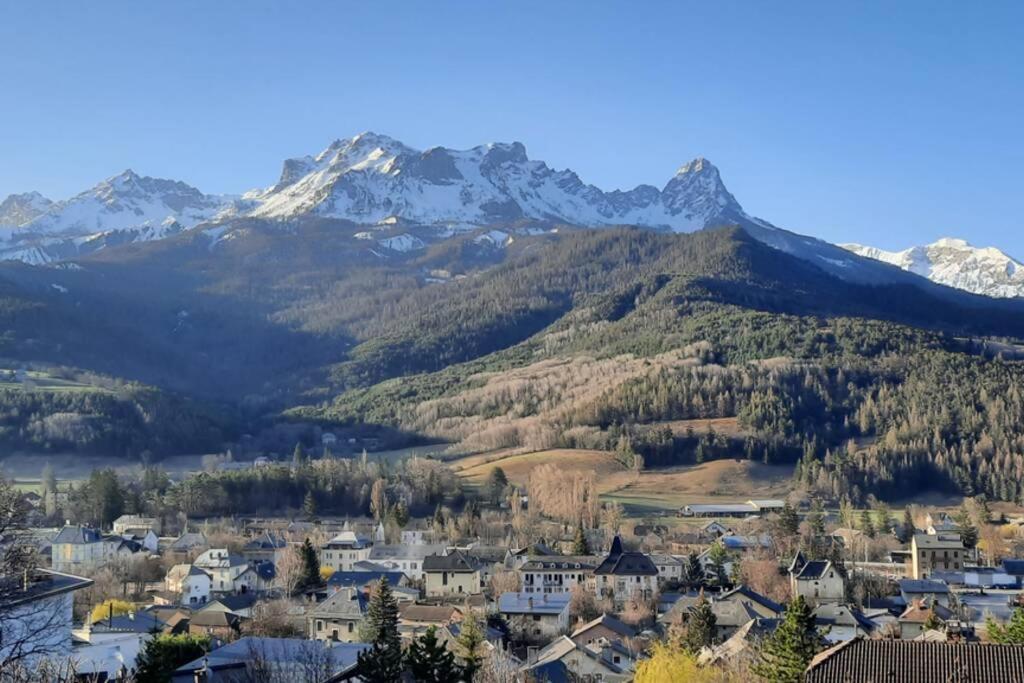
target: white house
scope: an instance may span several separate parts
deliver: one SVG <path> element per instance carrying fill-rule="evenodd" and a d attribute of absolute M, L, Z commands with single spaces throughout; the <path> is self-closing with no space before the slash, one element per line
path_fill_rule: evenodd
<path fill-rule="evenodd" d="M 0 643 L 0 662 L 20 660 L 30 672 L 44 660 L 63 661 L 72 653 L 72 620 L 73 592 L 92 585 L 92 580 L 54 571 L 39 569 L 22 576 L 5 596 L 0 608 L 2 616 L 2 639 Z"/>
<path fill-rule="evenodd" d="M 76 525 L 65 525 L 54 538 L 51 544 L 51 565 L 54 570 L 60 572 L 88 572 L 94 570 L 104 562 L 105 556 L 105 550 L 102 535 L 97 531 L 87 527 Z"/>
<path fill-rule="evenodd" d="M 524 593 L 538 593 L 545 594 L 570 593 L 576 585 L 586 587 L 601 559 L 593 556 L 545 556 L 528 559 L 518 568 Z"/>
<path fill-rule="evenodd" d="M 657 579 L 659 585 L 672 581 L 681 581 L 684 567 L 684 561 L 677 557 L 671 555 L 661 554 L 653 554 L 649 557 L 658 570 L 658 575 Z"/>
<path fill-rule="evenodd" d="M 354 532 L 346 530 L 335 536 L 322 547 L 320 553 L 320 567 L 328 567 L 336 571 L 352 571 L 355 563 L 362 561 L 369 560 L 373 542 L 358 536 Z"/>
<path fill-rule="evenodd" d="M 158 550 L 159 539 L 152 528 L 140 527 L 128 527 L 118 534 L 121 537 L 139 544 L 142 548 L 150 553 L 156 553 Z"/>
<path fill-rule="evenodd" d="M 197 566 L 186 564 L 179 564 L 172 567 L 168 572 L 165 578 L 165 590 L 179 595 L 179 603 L 184 606 L 195 606 L 205 604 L 210 598 L 213 580 L 209 573 Z"/>
<path fill-rule="evenodd" d="M 803 596 L 807 602 L 813 605 L 844 602 L 845 597 L 845 581 L 841 572 L 829 560 L 819 561 L 807 561 L 799 551 L 789 567 L 792 594 Z"/>
<path fill-rule="evenodd" d="M 209 574 L 212 580 L 211 593 L 216 594 L 243 592 L 247 590 L 249 586 L 238 585 L 236 581 L 249 567 L 248 563 L 241 556 L 229 553 L 227 549 L 221 548 L 214 548 L 206 551 L 197 558 L 193 565 Z"/>
<path fill-rule="evenodd" d="M 117 518 L 113 523 L 113 533 L 120 536 L 125 535 L 129 529 L 138 530 L 153 530 L 157 535 L 160 529 L 158 520 L 155 518 L 129 514 L 125 514 Z"/>
<path fill-rule="evenodd" d="M 567 632 L 569 628 L 569 605 L 572 597 L 569 593 L 539 594 L 520 592 L 508 592 L 500 595 L 498 602 L 498 611 L 505 619 L 511 631 L 518 636 L 529 640 L 548 639 Z"/>
<path fill-rule="evenodd" d="M 611 598 L 619 609 L 634 595 L 643 599 L 651 599 L 657 588 L 658 569 L 647 555 L 639 552 L 624 550 L 621 539 L 616 535 L 607 556 L 594 570 L 594 587 L 598 598 Z"/>
<path fill-rule="evenodd" d="M 423 578 L 423 561 L 430 554 L 443 554 L 446 546 L 439 544 L 426 544 L 414 545 L 400 544 L 398 545 L 374 545 L 369 552 L 369 561 L 392 571 L 400 571 L 410 579 L 418 581 Z"/>

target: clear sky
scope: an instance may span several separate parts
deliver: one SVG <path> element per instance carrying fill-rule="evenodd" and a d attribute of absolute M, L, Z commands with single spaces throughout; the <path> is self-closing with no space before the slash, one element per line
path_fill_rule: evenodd
<path fill-rule="evenodd" d="M 318 152 L 333 139 L 372 129 L 416 146 L 468 147 L 488 141 L 524 141 L 531 157 L 576 170 L 584 180 L 608 189 L 665 183 L 679 165 L 698 154 L 712 160 L 747 211 L 787 228 L 836 241 L 857 241 L 894 249 L 952 234 L 1024 257 L 1021 199 L 1024 194 L 1024 2 L 598 2 L 342 2 L 201 1 L 151 2 L 56 2 L 13 0 L 0 4 L 0 194 L 36 189 L 53 198 L 64 198 L 128 167 L 144 174 L 184 180 L 208 192 L 237 192 L 274 183 L 284 158 Z"/>

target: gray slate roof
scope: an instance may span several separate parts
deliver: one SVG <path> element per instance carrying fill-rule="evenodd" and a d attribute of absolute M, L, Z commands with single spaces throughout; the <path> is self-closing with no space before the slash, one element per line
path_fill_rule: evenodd
<path fill-rule="evenodd" d="M 100 542 L 102 539 L 100 533 L 87 527 L 76 525 L 65 525 L 55 537 L 52 542 L 54 544 L 65 544 L 82 545 Z"/>
<path fill-rule="evenodd" d="M 918 683 L 925 681 L 966 680 L 989 683 L 1018 683 L 1024 679 L 1024 646 L 941 642 L 889 640 L 871 640 L 859 638 L 838 645 L 819 654 L 811 662 L 805 678 L 806 683 L 842 683 L 859 682 Z"/>

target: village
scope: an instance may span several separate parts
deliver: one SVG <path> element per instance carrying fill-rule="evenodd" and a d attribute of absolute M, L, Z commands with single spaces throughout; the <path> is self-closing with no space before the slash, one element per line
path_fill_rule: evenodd
<path fill-rule="evenodd" d="M 63 666 L 77 680 L 252 681 L 253 661 L 280 677 L 267 680 L 374 681 L 363 660 L 381 634 L 381 614 L 391 604 L 402 651 L 412 653 L 429 641 L 467 681 L 631 681 L 664 662 L 692 667 L 692 680 L 749 680 L 752 673 L 771 681 L 770 668 L 787 653 L 772 653 L 773 635 L 793 624 L 820 641 L 799 680 L 834 681 L 832 667 L 871 662 L 971 661 L 972 656 L 987 657 L 985 666 L 1016 666 L 1024 623 L 1024 559 L 1015 559 L 1024 537 L 1022 522 L 991 511 L 983 500 L 968 500 L 958 511 L 908 507 L 900 519 L 883 506 L 872 511 L 826 510 L 818 502 L 795 498 L 684 504 L 673 517 L 630 517 L 606 503 L 590 518 L 538 514 L 526 493 L 505 483 L 501 496 L 471 498 L 458 510 L 439 505 L 431 518 L 381 513 L 370 516 L 320 517 L 312 508 L 287 517 L 167 519 L 127 512 L 102 529 L 69 519 L 54 528 L 27 524 L 6 536 L 31 545 L 40 562 L 2 597 L 16 608 L 5 624 L 8 633 L 46 632 L 44 647 L 25 648 L 24 667 Z M 176 646 L 181 662 L 153 677 L 153 651 Z M 32 520 L 42 518 L 39 496 L 10 489 Z M 497 467 L 488 484 L 503 484 Z"/>

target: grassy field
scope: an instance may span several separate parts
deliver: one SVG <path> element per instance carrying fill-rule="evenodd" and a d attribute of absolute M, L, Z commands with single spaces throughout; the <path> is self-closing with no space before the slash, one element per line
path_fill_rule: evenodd
<path fill-rule="evenodd" d="M 740 502 L 756 497 L 783 498 L 791 492 L 792 466 L 771 466 L 744 460 L 720 460 L 687 467 L 647 470 L 638 474 L 624 467 L 610 452 L 585 450 L 553 449 L 537 452 L 496 451 L 453 460 L 452 465 L 468 485 L 475 487 L 483 483 L 493 468 L 499 465 L 513 484 L 525 486 L 533 469 L 542 464 L 553 463 L 563 470 L 593 472 L 603 500 L 620 502 L 630 515 L 673 514 L 684 504 L 706 502 Z"/>
<path fill-rule="evenodd" d="M 50 391 L 106 391 L 99 387 L 53 376 L 43 371 L 29 370 L 15 376 L 15 372 L 11 370 L 0 369 L 0 389 L 30 390 L 35 389 Z"/>

